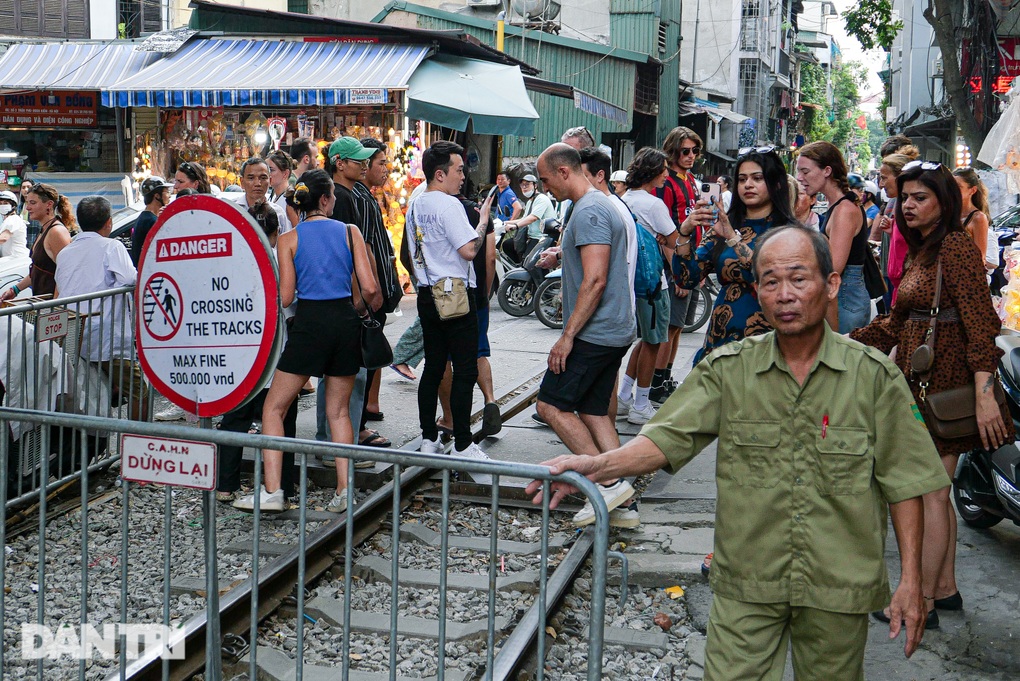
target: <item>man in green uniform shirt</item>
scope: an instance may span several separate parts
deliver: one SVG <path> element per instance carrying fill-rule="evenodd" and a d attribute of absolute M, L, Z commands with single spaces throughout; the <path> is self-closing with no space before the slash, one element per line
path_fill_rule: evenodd
<path fill-rule="evenodd" d="M 905 620 L 907 657 L 914 652 L 923 634 L 925 618 L 920 569 L 923 516 L 921 495 L 950 484 L 900 370 L 882 353 L 833 333 L 824 321 L 828 302 L 836 298 L 840 284 L 825 238 L 815 230 L 789 226 L 774 229 L 760 240 L 753 262 L 761 306 L 776 331 L 722 347 L 702 361 L 632 442 L 598 456 L 563 456 L 547 463 L 555 474 L 572 469 L 598 482 L 665 469 L 675 473 L 718 437 L 715 547 L 710 579 L 714 595 L 709 621 L 705 671 L 706 681 L 782 680 L 789 643 L 797 680 L 862 681 L 868 611 L 890 607 L 890 637 L 897 636 Z M 901 553 L 902 577 L 891 600 L 884 558 L 888 507 Z M 553 505 L 574 489 L 564 483 L 554 483 Z M 528 489 L 533 495 L 541 486 L 534 482 Z"/>

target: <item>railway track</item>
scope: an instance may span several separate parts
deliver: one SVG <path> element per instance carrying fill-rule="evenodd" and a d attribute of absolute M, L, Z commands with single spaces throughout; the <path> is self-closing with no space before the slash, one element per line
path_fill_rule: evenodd
<path fill-rule="evenodd" d="M 397 639 L 420 637 L 427 640 L 469 641 L 470 646 L 453 646 L 454 651 L 469 649 L 463 661 L 440 650 L 439 668 L 455 664 L 457 673 L 446 678 L 472 678 L 482 669 L 491 669 L 491 679 L 507 679 L 546 642 L 538 627 L 555 609 L 582 568 L 594 545 L 594 531 L 576 532 L 571 525 L 547 533 L 550 561 L 542 560 L 541 542 L 516 542 L 476 527 L 475 537 L 450 535 L 446 548 L 434 546 L 440 533 L 422 524 L 422 509 L 434 509 L 443 497 L 455 499 L 442 517 L 444 522 L 455 523 L 463 510 L 487 504 L 495 517 L 512 513 L 532 516 L 539 511 L 506 508 L 525 506 L 520 487 L 501 486 L 498 501 L 490 486 L 454 481 L 449 473 L 436 480 L 438 470 L 423 467 L 395 468 L 394 477 L 356 505 L 351 527 L 347 515 L 320 517 L 324 522 L 306 536 L 303 554 L 295 543 L 257 571 L 259 632 L 251 632 L 254 581 L 250 578 L 219 596 L 219 622 L 226 662 L 223 678 L 246 678 L 253 669 L 259 678 L 285 678 L 284 670 L 298 665 L 282 648 L 273 646 L 272 628 L 321 635 L 323 631 L 343 631 L 343 596 L 357 597 L 350 584 L 356 574 L 360 591 L 375 583 L 394 593 L 389 614 L 353 610 L 346 644 L 365 649 L 358 632 L 398 632 Z M 444 616 L 433 622 L 398 614 L 397 590 L 386 586 L 401 568 L 400 588 L 444 593 L 486 595 L 494 625 L 484 642 L 485 655 L 479 655 L 479 623 L 447 622 Z M 141 657 L 110 679 L 188 679 L 205 671 L 208 623 L 204 609 L 183 624 L 185 659 L 163 661 L 156 650 Z M 445 551 L 461 562 L 502 556 L 502 579 L 491 564 L 488 576 L 447 572 L 446 561 L 439 555 L 440 569 L 422 570 L 399 565 L 408 554 L 416 558 Z M 524 410 L 536 399 L 540 373 L 505 393 L 499 400 L 505 421 Z M 519 578 L 505 577 L 506 549 L 513 548 Z M 312 679 L 327 671 L 311 663 L 304 667 Z M 513 606 L 513 616 L 494 615 L 497 599 L 501 610 Z M 389 664 L 399 665 L 395 644 L 390 645 Z M 365 656 L 345 650 L 342 659 L 359 661 Z M 548 574 L 545 590 L 536 589 L 541 574 Z M 303 568 L 304 579 L 300 593 L 295 588 Z M 306 620 L 297 621 L 297 610 L 306 612 Z M 511 605 L 505 594 L 519 594 Z M 444 495 L 430 494 L 440 484 Z M 395 528 L 390 518 L 401 518 Z"/>

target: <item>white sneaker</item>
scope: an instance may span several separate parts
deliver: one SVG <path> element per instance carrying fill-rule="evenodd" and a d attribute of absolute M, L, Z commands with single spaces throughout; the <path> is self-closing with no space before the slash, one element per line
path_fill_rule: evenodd
<path fill-rule="evenodd" d="M 183 409 L 175 405 L 171 405 L 169 408 L 155 414 L 153 418 L 157 421 L 173 421 L 184 420 L 187 416 L 187 412 Z"/>
<path fill-rule="evenodd" d="M 627 417 L 627 422 L 636 425 L 642 425 L 648 422 L 656 413 L 655 407 L 649 402 L 644 408 L 632 408 Z"/>
<path fill-rule="evenodd" d="M 617 414 L 616 418 L 618 419 L 626 417 L 632 409 L 634 398 L 625 399 L 619 396 L 618 395 L 617 410 Z"/>
<path fill-rule="evenodd" d="M 434 441 L 423 438 L 419 450 L 420 453 L 439 454 L 444 453 L 444 447 L 439 437 Z"/>
<path fill-rule="evenodd" d="M 634 528 L 640 526 L 640 519 L 637 501 L 635 501 L 626 506 L 622 505 L 611 511 L 609 515 L 609 524 L 611 527 L 624 528 Z"/>
<path fill-rule="evenodd" d="M 282 488 L 272 493 L 268 493 L 263 485 L 260 489 L 260 510 L 264 512 L 281 512 L 285 510 L 286 505 Z M 232 506 L 241 510 L 250 511 L 254 511 L 255 498 L 253 494 L 240 498 L 233 502 Z"/>
<path fill-rule="evenodd" d="M 464 450 L 455 452 L 455 456 L 457 456 L 478 461 L 488 462 L 493 461 L 477 444 L 473 443 Z M 482 473 L 470 473 L 471 477 L 477 484 L 488 485 L 492 485 L 492 480 L 491 475 Z"/>
<path fill-rule="evenodd" d="M 609 511 L 612 511 L 626 502 L 634 495 L 635 491 L 628 481 L 621 478 L 611 486 L 597 485 Z M 571 519 L 576 526 L 585 526 L 595 522 L 595 511 L 590 501 L 586 501 L 585 506 Z"/>
<path fill-rule="evenodd" d="M 345 488 L 340 494 L 335 494 L 334 496 L 327 506 L 326 511 L 334 513 L 342 513 L 348 510 L 348 504 L 352 507 L 354 506 L 353 496 L 349 495 L 349 491 Z"/>

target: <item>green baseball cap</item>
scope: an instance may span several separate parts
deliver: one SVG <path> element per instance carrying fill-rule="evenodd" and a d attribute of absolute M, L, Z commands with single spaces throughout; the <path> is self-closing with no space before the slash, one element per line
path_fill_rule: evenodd
<path fill-rule="evenodd" d="M 342 160 L 350 159 L 361 161 L 369 159 L 375 154 L 377 150 L 366 148 L 354 137 L 345 136 L 338 139 L 331 144 L 328 151 L 328 158 L 333 158 L 338 157 Z"/>

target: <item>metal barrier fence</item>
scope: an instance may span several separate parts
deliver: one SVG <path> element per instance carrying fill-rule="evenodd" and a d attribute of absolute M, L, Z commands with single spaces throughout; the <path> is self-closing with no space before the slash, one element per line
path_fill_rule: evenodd
<path fill-rule="evenodd" d="M 484 462 L 395 450 L 386 450 L 75 414 L 0 408 L 0 429 L 17 422 L 41 428 L 44 448 L 54 427 L 109 436 L 117 433 L 180 439 L 255 448 L 255 490 L 261 486 L 261 447 L 294 452 L 300 469 L 296 543 L 287 553 L 295 558 L 296 572 L 285 575 L 278 562 L 262 563 L 266 518 L 258 513 L 233 521 L 251 524 L 251 559 L 246 578 L 237 582 L 220 604 L 220 575 L 225 557 L 216 547 L 224 516 L 217 517 L 214 493 L 164 487 L 160 496 L 156 488 L 123 481 L 115 499 L 121 506 L 120 532 L 97 522 L 87 500 L 90 466 L 78 470 L 83 504 L 77 519 L 55 531 L 46 522 L 46 490 L 37 491 L 40 517 L 36 546 L 14 545 L 0 565 L 0 626 L 3 630 L 0 678 L 100 678 L 98 670 L 112 679 L 183 678 L 190 672 L 164 654 L 204 650 L 205 680 L 221 680 L 221 647 L 239 621 L 253 633 L 272 608 L 263 599 L 282 581 L 288 592 L 297 584 L 294 602 L 297 612 L 294 678 L 301 679 L 304 670 L 306 601 L 303 587 L 310 569 L 305 556 L 326 555 L 341 530 L 345 535 L 340 678 L 349 679 L 351 659 L 352 550 L 365 513 L 389 507 L 391 567 L 390 632 L 397 632 L 401 569 L 398 563 L 402 502 L 401 485 L 394 485 L 391 493 L 381 490 L 357 504 L 353 522 L 346 522 L 347 514 L 312 524 L 308 511 L 308 457 L 330 455 L 349 457 L 348 488 L 354 490 L 354 461 L 391 463 L 393 479 L 405 482 L 418 475 L 441 471 L 442 511 L 439 582 L 438 679 L 446 677 L 446 633 L 451 473 L 457 471 L 492 475 L 488 561 L 488 604 L 486 616 L 485 679 L 501 679 L 510 674 L 495 651 L 500 477 L 543 480 L 546 501 L 541 508 L 541 550 L 537 600 L 538 679 L 543 679 L 549 558 L 550 482 L 563 480 L 578 488 L 594 505 L 597 523 L 585 532 L 592 545 L 587 680 L 601 679 L 608 548 L 608 511 L 595 485 L 576 473 L 552 476 L 546 467 L 502 462 Z M 182 525 L 178 517 L 200 498 L 202 507 L 203 576 L 207 595 L 205 607 L 171 630 L 172 622 L 183 619 L 181 599 L 171 594 L 171 582 L 189 569 L 184 558 L 197 541 L 192 523 Z M 161 526 L 144 510 L 132 517 L 132 506 L 157 503 L 162 495 Z M 161 637 L 144 639 L 145 647 L 139 652 L 137 632 L 132 626 L 160 628 Z M 389 636 L 389 677 L 396 679 L 397 635 Z M 257 679 L 258 646 L 252 633 L 248 678 Z M 8 472 L 8 441 L 0 437 L 0 479 Z M 154 547 L 162 544 L 162 560 L 139 558 L 140 546 Z M 116 664 L 97 665 L 91 646 L 116 656 Z M 126 625 L 105 639 L 94 630 L 112 621 Z M 34 605 L 20 595 L 33 577 Z M 0 544 L 6 545 L 6 509 L 0 521 Z M 54 574 L 60 565 L 69 563 L 73 579 Z M 81 437 L 75 441 L 83 454 L 89 443 Z M 24 660 L 27 645 L 38 659 Z M 58 542 L 63 545 L 61 555 L 51 556 Z M 51 634 L 62 625 L 67 635 Z M 0 485 L 0 500 L 6 500 L 6 490 Z M 118 554 L 109 553 L 119 541 Z"/>
<path fill-rule="evenodd" d="M 97 293 L 49 300 L 36 299 L 20 300 L 0 310 L 0 337 L 5 345 L 0 355 L 0 405 L 31 410 L 75 413 L 109 417 L 122 415 L 144 420 L 151 417 L 151 392 L 146 388 L 137 361 L 132 310 L 133 287 L 123 287 Z M 25 422 L 10 422 L 7 491 L 8 507 L 29 500 L 41 486 L 50 491 L 74 479 L 84 462 L 94 470 L 113 464 L 118 458 L 114 444 L 96 432 L 59 429 L 47 432 L 48 425 Z M 80 447 L 77 438 L 82 438 L 86 446 Z"/>

